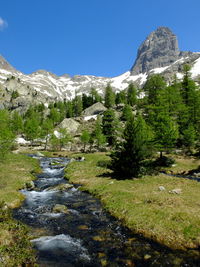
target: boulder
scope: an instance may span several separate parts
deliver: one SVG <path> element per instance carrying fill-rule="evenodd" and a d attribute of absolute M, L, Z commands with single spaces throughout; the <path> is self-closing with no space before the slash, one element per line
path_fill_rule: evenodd
<path fill-rule="evenodd" d="M 57 128 L 57 129 L 59 133 L 59 128 L 65 128 L 69 134 L 70 132 L 71 134 L 76 133 L 77 130 L 80 125 L 80 123 L 71 118 L 67 118 L 65 119 L 61 122 Z"/>
<path fill-rule="evenodd" d="M 102 104 L 103 103 L 98 102 L 89 107 L 85 109 L 82 113 L 83 116 L 90 116 L 97 115 L 104 112 L 104 111 L 108 109 Z"/>
<path fill-rule="evenodd" d="M 45 156 L 40 152 L 38 150 L 36 153 L 36 156 L 43 157 Z"/>
<path fill-rule="evenodd" d="M 57 204 L 53 207 L 52 211 L 55 213 L 63 213 L 68 214 L 69 213 L 68 209 L 65 205 Z"/>
<path fill-rule="evenodd" d="M 54 187 L 50 187 L 47 189 L 45 190 L 49 191 L 53 190 L 54 191 L 67 191 L 73 187 L 73 185 L 69 184 L 60 184 Z"/>
<path fill-rule="evenodd" d="M 159 191 L 165 191 L 166 190 L 164 186 L 160 186 L 158 187 Z"/>
<path fill-rule="evenodd" d="M 33 181 L 29 181 L 27 182 L 26 182 L 25 186 L 28 191 L 30 191 L 34 189 L 35 187 L 35 185 Z"/>
<path fill-rule="evenodd" d="M 176 194 L 181 194 L 182 193 L 182 189 L 177 188 L 175 189 L 174 189 L 170 191 L 169 192 L 169 193 Z"/>

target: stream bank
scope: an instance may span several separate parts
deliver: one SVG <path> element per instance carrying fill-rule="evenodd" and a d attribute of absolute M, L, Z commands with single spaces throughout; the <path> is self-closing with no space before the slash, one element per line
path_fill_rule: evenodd
<path fill-rule="evenodd" d="M 197 258 L 189 256 L 183 252 L 173 251 L 165 247 L 134 234 L 125 228 L 102 208 L 100 201 L 89 194 L 81 191 L 79 183 L 73 185 L 68 183 L 64 178 L 64 171 L 65 167 L 68 163 L 68 159 L 64 158 L 53 158 L 39 157 L 40 162 L 43 172 L 37 176 L 35 183 L 35 187 L 32 191 L 26 190 L 22 191 L 26 198 L 22 206 L 14 212 L 15 217 L 28 225 L 32 227 L 32 242 L 37 252 L 39 266 L 100 266 L 194 266 L 198 266 L 199 262 Z M 79 164 L 85 163 L 81 161 Z"/>
<path fill-rule="evenodd" d="M 188 250 L 190 254 L 192 248 L 195 255 L 199 256 L 199 252 L 198 248 L 200 244 L 200 207 L 199 205 L 200 197 L 199 193 L 200 189 L 200 183 L 188 179 L 172 177 L 162 174 L 155 176 L 145 176 L 144 178 L 128 180 L 117 180 L 113 178 L 111 172 L 106 168 L 106 164 L 99 164 L 99 162 L 109 162 L 109 157 L 103 153 L 85 154 L 86 162 L 74 162 L 70 164 L 66 170 L 66 176 L 71 182 L 83 184 L 82 190 L 86 190 L 99 198 L 102 202 L 104 206 L 110 213 L 123 222 L 123 224 L 136 233 L 141 234 L 173 249 Z M 181 189 L 181 194 L 175 194 L 172 193 L 174 189 Z M 76 156 L 82 156 L 82 154 L 76 154 Z M 163 187 L 163 191 L 159 190 Z"/>

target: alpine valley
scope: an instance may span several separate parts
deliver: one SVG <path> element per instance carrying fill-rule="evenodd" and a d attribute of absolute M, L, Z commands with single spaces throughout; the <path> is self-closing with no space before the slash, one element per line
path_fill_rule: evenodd
<path fill-rule="evenodd" d="M 136 61 L 130 70 L 119 76 L 111 78 L 91 76 L 92 75 L 76 75 L 72 77 L 66 74 L 59 76 L 44 70 L 39 70 L 28 75 L 26 75 L 16 69 L 12 66 L 0 55 L 0 109 L 7 108 L 12 109 L 16 109 L 20 112 L 24 112 L 30 104 L 39 103 L 44 103 L 46 107 L 50 102 L 67 99 L 65 100 L 73 99 L 75 95 L 88 94 L 92 88 L 95 88 L 100 95 L 104 94 L 105 87 L 110 84 L 114 91 L 118 92 L 127 88 L 130 83 L 134 83 L 138 89 L 141 89 L 149 76 L 153 74 L 161 74 L 169 84 L 174 78 L 175 73 L 178 80 L 183 78 L 183 65 L 188 63 L 191 67 L 191 76 L 197 83 L 200 76 L 200 52 L 187 52 L 179 51 L 177 38 L 168 27 L 159 27 L 156 31 L 152 32 L 140 46 L 138 50 Z M 11 102 L 11 96 L 14 89 L 20 94 Z M 142 96 L 142 90 L 140 90 L 140 96 Z"/>

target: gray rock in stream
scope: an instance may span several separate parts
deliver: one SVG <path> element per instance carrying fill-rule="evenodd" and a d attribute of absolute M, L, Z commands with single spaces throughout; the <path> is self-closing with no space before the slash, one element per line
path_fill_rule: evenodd
<path fill-rule="evenodd" d="M 25 188 L 29 191 L 30 191 L 34 189 L 35 187 L 35 185 L 33 181 L 28 181 L 27 183 L 26 181 Z"/>
<path fill-rule="evenodd" d="M 59 185 L 52 187 L 47 188 L 46 191 L 67 191 L 73 187 L 73 185 L 69 184 L 59 184 Z"/>
<path fill-rule="evenodd" d="M 52 211 L 55 213 L 62 213 L 69 214 L 69 210 L 68 209 L 65 205 L 57 204 L 53 207 Z"/>

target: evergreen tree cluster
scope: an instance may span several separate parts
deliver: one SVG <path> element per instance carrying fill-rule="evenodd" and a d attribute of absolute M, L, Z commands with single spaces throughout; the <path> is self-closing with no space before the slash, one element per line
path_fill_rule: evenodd
<path fill-rule="evenodd" d="M 48 109 L 42 103 L 34 106 L 30 106 L 26 113 L 22 115 L 15 111 L 9 112 L 5 110 L 0 110 L 0 121 L 1 125 L 0 134 L 0 149 L 3 155 L 12 147 L 15 136 L 20 134 L 33 143 L 41 139 L 45 140 L 45 149 L 51 144 L 52 149 L 61 149 L 68 144 L 74 141 L 66 130 L 58 127 L 61 121 L 66 118 L 76 117 L 80 116 L 83 110 L 98 102 L 102 102 L 107 108 L 103 115 L 99 116 L 93 129 L 85 129 L 81 134 L 80 139 L 83 145 L 83 152 L 94 147 L 101 149 L 105 146 L 111 147 L 114 151 L 112 154 L 112 168 L 116 173 L 128 176 L 138 176 L 144 172 L 145 160 L 156 151 L 160 151 L 160 157 L 163 157 L 163 152 L 169 152 L 175 148 L 181 148 L 191 153 L 193 149 L 198 149 L 199 145 L 200 113 L 200 91 L 197 85 L 190 77 L 190 67 L 186 65 L 184 68 L 184 77 L 180 83 L 174 76 L 174 81 L 168 86 L 162 76 L 158 74 L 150 76 L 143 88 L 145 93 L 145 97 L 141 99 L 137 98 L 136 87 L 131 83 L 126 90 L 115 93 L 109 83 L 105 90 L 104 98 L 101 97 L 93 87 L 88 95 L 77 95 L 70 101 L 59 101 L 50 103 Z M 14 90 L 13 99 L 18 96 Z M 57 129 L 57 134 L 53 133 L 55 128 Z"/>
<path fill-rule="evenodd" d="M 169 152 L 175 148 L 181 148 L 190 153 L 192 149 L 199 147 L 200 107 L 200 91 L 197 85 L 191 78 L 189 72 L 190 68 L 186 65 L 184 68 L 184 76 L 182 82 L 178 82 L 175 76 L 173 83 L 167 86 L 167 85 L 162 76 L 157 74 L 150 77 L 149 78 L 144 86 L 145 96 L 140 102 L 136 103 L 137 107 L 138 115 L 134 117 L 129 107 L 124 108 L 122 116 L 122 119 L 127 121 L 123 136 L 123 140 L 111 155 L 112 159 L 112 168 L 116 174 L 129 177 L 137 177 L 144 173 L 145 161 L 153 151 L 160 151 L 160 158 L 163 158 L 163 152 Z"/>

